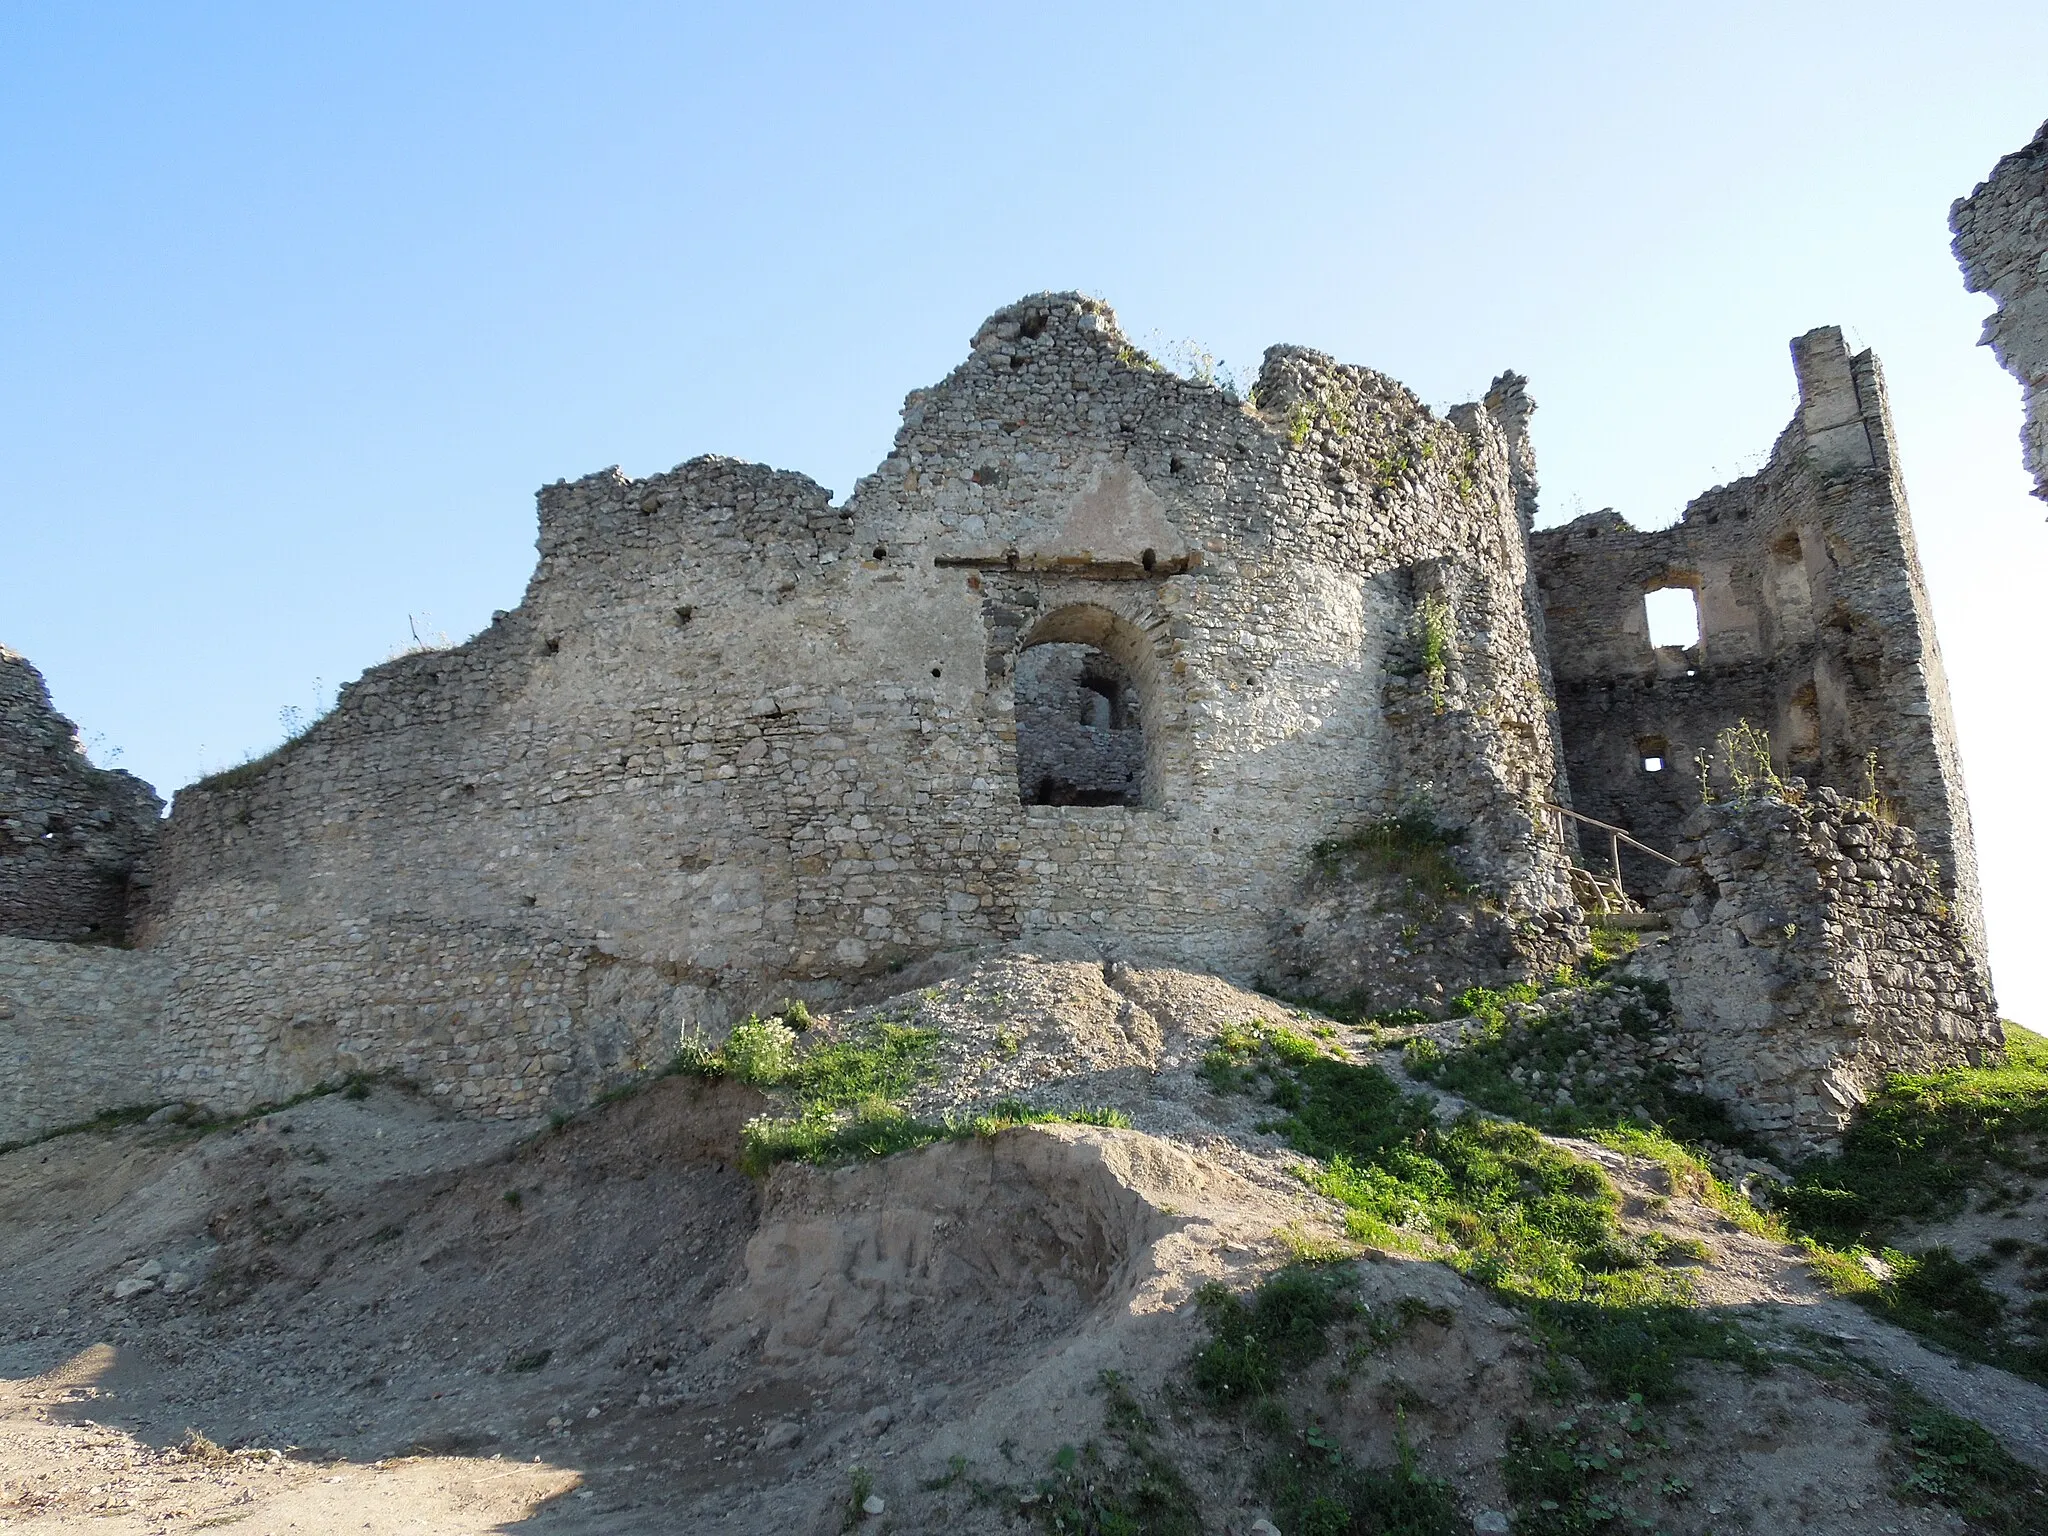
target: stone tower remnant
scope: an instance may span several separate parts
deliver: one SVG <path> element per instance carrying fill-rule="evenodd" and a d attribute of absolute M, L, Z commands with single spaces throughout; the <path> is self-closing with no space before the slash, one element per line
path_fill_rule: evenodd
<path fill-rule="evenodd" d="M 1695 762 L 1722 756 L 1717 738 L 1743 720 L 1769 735 L 1775 770 L 1856 799 L 1875 793 L 1890 804 L 1942 870 L 1943 892 L 1981 963 L 1984 950 L 1974 844 L 1945 676 L 1910 522 L 1881 369 L 1870 351 L 1851 355 L 1837 327 L 1812 330 L 1791 344 L 1800 405 L 1760 472 L 1703 493 L 1671 527 L 1641 532 L 1610 510 L 1534 534 L 1532 545 L 1575 809 L 1624 827 L 1659 850 L 1671 850 L 1702 792 Z M 1676 588 L 1696 604 L 1699 640 L 1687 648 L 1651 645 L 1645 596 Z M 1635 888 L 1656 890 L 1664 871 L 1640 854 L 1624 853 L 1625 869 Z M 1726 789 L 1726 763 L 1715 761 L 1709 775 Z"/>
<path fill-rule="evenodd" d="M 0 645 L 0 933 L 36 939 L 114 943 L 126 937 L 132 909 L 143 905 L 162 804 L 147 784 L 127 772 L 98 769 L 87 759 L 72 722 L 55 711 L 42 675 L 24 657 Z"/>
<path fill-rule="evenodd" d="M 2001 365 L 2021 383 L 2026 403 L 2022 439 L 2024 462 L 2035 481 L 2034 495 L 2048 501 L 2048 122 L 2027 146 L 2001 158 L 1988 179 L 1950 209 L 1953 249 L 1970 291 L 1991 293 L 1999 307 L 1984 323 L 1983 344 L 1990 346 Z"/>

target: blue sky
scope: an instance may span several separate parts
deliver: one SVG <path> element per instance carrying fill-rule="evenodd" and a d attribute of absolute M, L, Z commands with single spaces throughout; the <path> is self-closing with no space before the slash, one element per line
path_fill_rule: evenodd
<path fill-rule="evenodd" d="M 640 475 L 713 450 L 806 471 L 842 495 L 883 455 L 904 393 L 945 373 L 985 313 L 1028 291 L 1078 287 L 1109 299 L 1134 337 L 1193 341 L 1238 365 L 1287 340 L 1389 371 L 1438 404 L 1474 396 L 1504 366 L 1531 375 L 1547 518 L 1612 505 L 1647 526 L 1760 460 L 1794 403 L 1786 340 L 1833 322 L 1885 361 L 1977 812 L 1999 984 L 2009 1014 L 2048 1021 L 2048 979 L 2030 965 L 2045 924 L 2039 607 L 2048 529 L 2019 469 L 2019 390 L 1975 344 L 1986 302 L 1964 292 L 1947 249 L 1946 208 L 2048 117 L 2048 8 L 2040 5 L 1143 6 L 183 5 L 0 8 L 0 640 L 30 655 L 97 751 L 166 791 L 278 740 L 282 720 L 422 633 L 462 638 L 517 600 L 532 561 L 534 488 L 616 463 Z"/>

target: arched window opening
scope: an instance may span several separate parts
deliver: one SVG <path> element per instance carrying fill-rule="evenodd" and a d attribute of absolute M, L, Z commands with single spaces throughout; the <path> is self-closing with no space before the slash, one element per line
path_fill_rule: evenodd
<path fill-rule="evenodd" d="M 1146 749 L 1135 688 L 1121 664 L 1100 650 L 1083 644 L 1042 644 L 1022 652 L 1017 665 L 1015 687 L 1020 796 L 1025 804 L 1103 806 L 1142 804 Z"/>
<path fill-rule="evenodd" d="M 1139 629 L 1106 609 L 1084 604 L 1055 611 L 1033 627 L 1017 657 L 1013 681 L 1019 797 L 1027 805 L 1135 807 L 1154 803 L 1153 765 L 1148 750 L 1145 685 L 1149 675 L 1150 649 Z"/>

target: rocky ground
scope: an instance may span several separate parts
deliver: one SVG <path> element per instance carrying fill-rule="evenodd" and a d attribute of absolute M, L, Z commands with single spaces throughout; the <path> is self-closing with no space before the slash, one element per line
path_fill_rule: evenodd
<path fill-rule="evenodd" d="M 1190 973 L 1006 953 L 969 962 L 823 1028 L 884 1016 L 939 1031 L 941 1071 L 906 1106 L 927 1120 L 1021 1098 L 1036 1106 L 1121 1110 L 1132 1128 L 1056 1123 L 938 1144 L 843 1168 L 784 1165 L 758 1180 L 738 1168 L 742 1126 L 769 1101 L 735 1082 L 670 1076 L 550 1131 L 457 1121 L 395 1086 L 321 1097 L 227 1130 L 155 1125 L 62 1137 L 0 1158 L 0 1525 L 49 1532 L 496 1530 L 1019 1531 L 1047 1526 L 1044 1483 L 1124 1410 L 1145 1416 L 1151 1448 L 1179 1469 L 1203 1530 L 1247 1536 L 1263 1518 L 1249 1431 L 1188 1391 L 1186 1365 L 1206 1335 L 1190 1298 L 1209 1279 L 1241 1290 L 1337 1232 L 1333 1207 L 1308 1191 L 1254 1099 L 1212 1093 L 1199 1064 L 1224 1028 L 1293 1018 L 1284 1005 Z M 1990 1368 L 1965 1369 L 1820 1290 L 1792 1249 L 1748 1234 L 1646 1164 L 1585 1142 L 1567 1145 L 1601 1164 L 1622 1194 L 1624 1226 L 1684 1244 L 1700 1307 L 1742 1322 L 1775 1362 L 1768 1372 L 1698 1366 L 1687 1399 L 1659 1417 L 1663 1529 L 1882 1532 L 1960 1529 L 1943 1505 L 1900 1501 L 1901 1460 L 1885 1406 L 1893 1380 L 1989 1426 L 2016 1456 L 2048 1468 L 2048 1393 Z M 1509 1529 L 1501 1463 L 1511 1425 L 1565 1415 L 1527 1322 L 1487 1290 L 1417 1256 L 1370 1252 L 1358 1261 L 1351 1341 L 1287 1391 L 1294 1413 L 1355 1459 L 1389 1463 L 1406 1443 L 1423 1471 L 1450 1479 L 1474 1530 Z M 1377 1050 L 1367 1033 L 1294 1018 L 1355 1058 Z"/>

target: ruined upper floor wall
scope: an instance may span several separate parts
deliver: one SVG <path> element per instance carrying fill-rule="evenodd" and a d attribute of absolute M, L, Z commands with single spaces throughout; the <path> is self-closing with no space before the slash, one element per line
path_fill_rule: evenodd
<path fill-rule="evenodd" d="M 127 935 L 131 908 L 144 900 L 162 805 L 147 785 L 129 773 L 96 769 L 85 756 L 72 722 L 56 712 L 41 674 L 23 657 L 0 646 L 0 935 L 46 940 L 118 942 Z"/>
<path fill-rule="evenodd" d="M 1420 794 L 1467 839 L 1473 882 L 1517 917 L 1442 968 L 1491 976 L 1552 958 L 1572 924 L 1558 850 L 1530 807 L 1560 792 L 1551 723 L 1525 607 L 1526 570 L 1504 435 L 1484 411 L 1445 422 L 1392 380 L 1292 347 L 1270 353 L 1255 407 L 1160 370 L 1122 339 L 1107 308 L 1074 295 L 1041 295 L 997 313 L 947 380 L 911 396 L 892 453 L 841 507 L 805 477 L 712 458 L 640 481 L 610 471 L 541 493 L 540 560 L 523 602 L 464 647 L 400 658 L 345 689 L 334 713 L 270 760 L 181 793 L 170 825 L 162 906 L 150 942 L 178 956 L 167 1027 L 187 1096 L 222 1102 L 285 1091 L 322 1064 L 406 1070 L 468 1107 L 517 1114 L 578 1097 L 691 1022 L 710 1027 L 788 991 L 818 996 L 933 950 L 1025 937 L 1162 956 L 1249 978 L 1266 964 L 1313 845 Z M 1025 806 L 1018 795 L 1015 657 L 1038 642 L 1099 644 L 1133 680 L 1147 758 L 1141 806 Z M 1423 680 L 1417 612 L 1428 599 L 1443 616 L 1442 675 Z"/>
<path fill-rule="evenodd" d="M 2048 122 L 2029 145 L 2002 158 L 1988 179 L 1950 209 L 1953 249 L 1970 291 L 1991 293 L 1999 307 L 1984 323 L 1983 341 L 2023 387 L 2026 414 L 2022 434 L 2023 459 L 2035 483 L 2034 495 L 2048 500 Z"/>
<path fill-rule="evenodd" d="M 1973 844 L 1945 677 L 1913 538 L 1881 371 L 1872 353 L 1850 354 L 1838 329 L 1823 327 L 1792 343 L 1800 406 L 1761 472 L 1705 493 L 1669 528 L 1640 532 L 1609 511 L 1535 534 L 1532 545 L 1575 805 L 1668 851 L 1700 793 L 1692 767 L 1697 754 L 1717 755 L 1716 735 L 1742 720 L 1770 733 L 1776 768 L 1853 796 L 1865 795 L 1874 752 L 1878 785 L 1942 865 L 1960 918 L 1982 958 L 1982 933 Z M 1652 647 L 1644 604 L 1647 591 L 1686 588 L 1697 594 L 1701 640 L 1688 649 Z"/>

